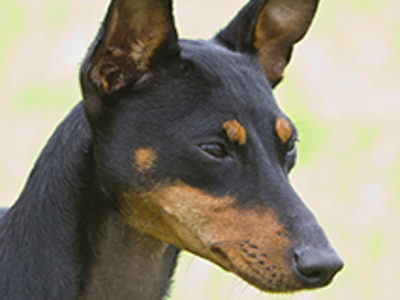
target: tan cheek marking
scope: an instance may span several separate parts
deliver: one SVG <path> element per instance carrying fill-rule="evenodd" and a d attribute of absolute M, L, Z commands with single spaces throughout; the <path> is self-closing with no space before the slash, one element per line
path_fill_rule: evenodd
<path fill-rule="evenodd" d="M 168 242 L 185 249 L 190 249 L 194 252 L 199 249 L 206 249 L 207 238 L 200 238 L 199 233 L 203 231 L 208 224 L 217 222 L 214 215 L 229 210 L 234 200 L 228 197 L 225 197 L 217 199 L 206 194 L 198 189 L 190 187 L 182 183 L 178 182 L 171 186 L 161 184 L 152 191 L 141 191 L 136 194 L 132 193 L 123 193 L 124 204 L 123 213 L 127 222 L 137 228 L 155 236 L 160 239 Z M 152 217 L 160 215 L 152 220 Z"/>
<path fill-rule="evenodd" d="M 236 142 L 240 145 L 244 145 L 246 143 L 247 137 L 247 133 L 245 129 L 240 123 L 235 120 L 231 120 L 224 123 L 223 126 L 229 138 L 232 142 Z"/>
<path fill-rule="evenodd" d="M 135 163 L 134 164 L 137 170 L 141 173 L 148 171 L 153 168 L 154 168 L 155 164 L 154 163 L 157 157 L 156 153 L 153 149 L 149 148 L 140 148 L 134 152 L 134 159 Z"/>
<path fill-rule="evenodd" d="M 293 130 L 291 125 L 289 121 L 283 117 L 279 117 L 276 122 L 276 130 L 279 137 L 282 143 L 284 144 L 290 139 L 293 134 Z"/>

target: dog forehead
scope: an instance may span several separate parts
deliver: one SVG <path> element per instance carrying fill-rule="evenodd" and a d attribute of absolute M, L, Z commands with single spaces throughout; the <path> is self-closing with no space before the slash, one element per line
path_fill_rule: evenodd
<path fill-rule="evenodd" d="M 233 110 L 232 113 L 239 112 L 248 112 L 251 114 L 257 113 L 262 115 L 269 111 L 275 113 L 279 112 L 271 87 L 259 62 L 255 55 L 245 54 L 238 52 L 232 51 L 212 41 L 202 41 L 184 40 L 180 43 L 182 50 L 182 58 L 194 64 L 196 68 L 209 83 L 208 87 L 213 95 L 213 100 L 221 109 Z"/>
<path fill-rule="evenodd" d="M 256 57 L 237 52 L 232 51 L 212 41 L 207 41 L 199 40 L 195 41 L 191 40 L 181 40 L 182 57 L 184 60 L 188 60 L 194 63 L 202 71 L 204 76 L 212 80 L 222 81 L 226 85 L 232 84 L 232 81 L 236 81 L 237 85 L 239 83 L 248 85 L 261 83 L 267 87 L 269 87 L 269 83 L 266 79 L 261 67 L 258 62 Z"/>

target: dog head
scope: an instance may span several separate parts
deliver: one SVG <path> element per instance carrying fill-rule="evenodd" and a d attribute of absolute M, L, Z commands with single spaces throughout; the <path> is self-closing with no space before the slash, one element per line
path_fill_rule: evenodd
<path fill-rule="evenodd" d="M 174 23 L 171 0 L 115 0 L 111 4 L 102 27 L 81 68 L 81 83 L 86 112 L 94 135 L 94 154 L 99 181 L 104 191 L 117 205 L 126 222 L 144 233 L 205 258 L 238 275 L 261 290 L 270 291 L 290 291 L 325 286 L 342 267 L 342 261 L 332 248 L 315 218 L 302 202 L 289 183 L 288 174 L 295 164 L 297 131 L 293 124 L 277 105 L 271 90 L 281 81 L 284 70 L 290 59 L 293 47 L 305 34 L 313 18 L 318 0 L 253 0 L 244 7 L 228 26 L 209 41 L 178 40 Z"/>

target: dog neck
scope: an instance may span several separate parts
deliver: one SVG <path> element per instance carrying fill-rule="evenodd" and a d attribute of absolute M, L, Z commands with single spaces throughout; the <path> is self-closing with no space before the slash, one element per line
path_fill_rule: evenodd
<path fill-rule="evenodd" d="M 175 266 L 178 249 L 138 232 L 124 224 L 121 217 L 101 195 L 101 191 L 96 185 L 95 167 L 92 155 L 92 136 L 82 103 L 78 104 L 60 125 L 49 141 L 39 158 L 18 201 L 10 211 L 0 219 L 0 299 L 53 299 L 64 300 L 77 299 L 84 300 L 101 299 L 160 300 L 166 292 L 169 284 L 169 279 Z"/>
<path fill-rule="evenodd" d="M 131 300 L 160 300 L 166 294 L 172 272 L 175 266 L 178 250 L 172 246 L 138 232 L 125 224 L 119 215 L 115 213 L 109 216 L 103 228 L 98 246 L 98 254 L 91 270 L 90 278 L 87 284 L 82 300 L 105 300 L 109 299 L 120 300 L 130 299 Z"/>

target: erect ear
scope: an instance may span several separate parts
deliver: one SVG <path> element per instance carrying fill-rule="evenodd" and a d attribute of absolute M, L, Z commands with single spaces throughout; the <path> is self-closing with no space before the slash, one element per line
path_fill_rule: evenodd
<path fill-rule="evenodd" d="M 290 59 L 293 46 L 304 37 L 311 23 L 318 5 L 319 0 L 252 0 L 243 8 L 232 22 L 223 30 L 217 35 L 216 40 L 234 51 L 238 51 L 250 53 L 258 53 L 259 60 L 272 87 L 275 87 L 282 79 L 284 70 Z"/>
<path fill-rule="evenodd" d="M 115 101 L 115 95 L 126 87 L 135 84 L 147 73 L 163 67 L 179 55 L 178 39 L 172 14 L 172 0 L 113 0 L 110 5 L 104 22 L 81 67 L 81 85 L 86 107 L 88 111 L 99 110 L 100 103 L 96 103 L 101 99 L 104 103 Z"/>

